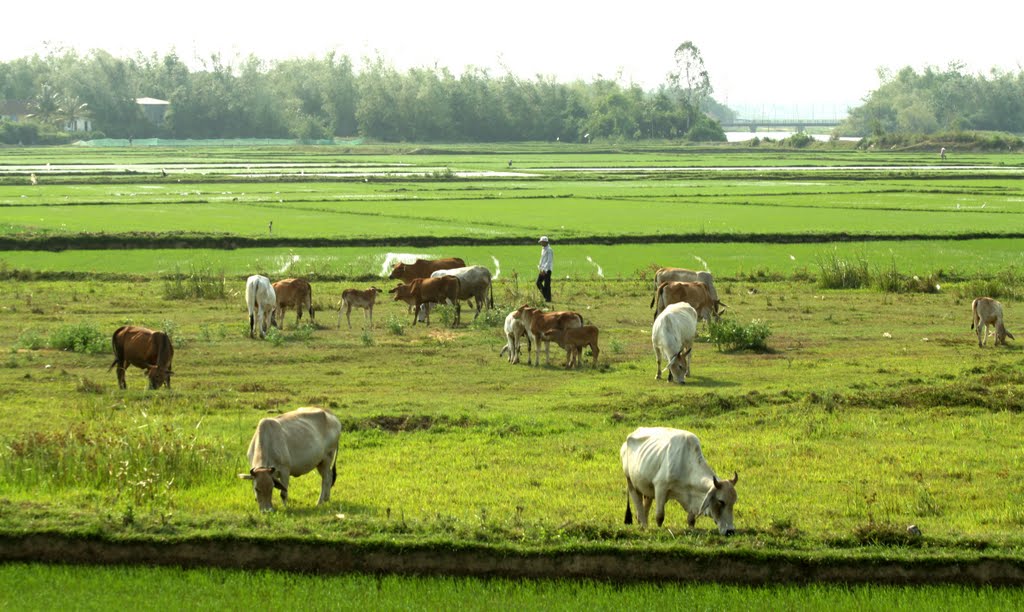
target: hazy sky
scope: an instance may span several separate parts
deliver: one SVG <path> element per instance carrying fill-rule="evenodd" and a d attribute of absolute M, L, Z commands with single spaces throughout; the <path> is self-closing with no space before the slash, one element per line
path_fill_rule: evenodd
<path fill-rule="evenodd" d="M 358 3 L 347 0 L 277 2 L 222 0 L 155 2 L 101 1 L 49 8 L 44 21 L 36 4 L 23 2 L 8 3 L 0 12 L 6 25 L 0 40 L 0 62 L 62 46 L 85 51 L 98 47 L 120 56 L 175 50 L 186 63 L 218 51 L 225 60 L 252 53 L 264 59 L 318 56 L 332 50 L 349 55 L 359 68 L 363 58 L 381 55 L 401 70 L 414 66 L 444 65 L 458 75 L 468 64 L 488 68 L 493 76 L 509 71 L 522 78 L 548 74 L 561 81 L 615 76 L 652 88 L 665 81 L 676 46 L 691 39 L 703 53 L 717 99 L 748 114 L 775 105 L 796 110 L 801 116 L 841 114 L 878 86 L 877 68 L 947 66 L 952 60 L 964 63 L 971 72 L 987 72 L 994 67 L 1017 72 L 1024 64 L 1024 43 L 1020 42 L 1024 3 L 1014 0 L 960 2 L 892 0 L 737 2 L 556 0 L 438 1 L 376 0 Z"/>

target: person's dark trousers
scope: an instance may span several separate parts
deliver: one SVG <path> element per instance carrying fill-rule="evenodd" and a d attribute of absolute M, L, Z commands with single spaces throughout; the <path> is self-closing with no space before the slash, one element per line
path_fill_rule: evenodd
<path fill-rule="evenodd" d="M 551 302 L 551 281 L 552 271 L 546 271 L 539 274 L 537 278 L 536 285 L 541 292 L 546 302 Z"/>

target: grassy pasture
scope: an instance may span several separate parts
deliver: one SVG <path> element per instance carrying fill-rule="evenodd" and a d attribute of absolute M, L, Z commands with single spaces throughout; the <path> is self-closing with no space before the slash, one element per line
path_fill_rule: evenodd
<path fill-rule="evenodd" d="M 722 585 L 615 585 L 596 582 L 575 582 L 417 578 L 355 575 L 338 577 L 287 575 L 270 572 L 124 567 L 79 567 L 14 564 L 0 567 L 0 605 L 26 610 L 62 609 L 109 610 L 130 602 L 145 609 L 170 609 L 180 607 L 182 601 L 200 602 L 203 608 L 224 610 L 339 607 L 384 610 L 429 609 L 493 610 L 498 609 L 537 610 L 620 609 L 632 606 L 671 608 L 683 601 L 691 609 L 752 608 L 759 609 L 906 610 L 962 610 L 967 609 L 1018 610 L 1020 591 L 1012 589 L 967 589 L 960 587 L 923 587 L 919 588 L 822 586 L 753 588 Z"/>
<path fill-rule="evenodd" d="M 0 272 L 15 277 L 0 315 L 0 408 L 9 419 L 0 441 L 0 502 L 5 533 L 51 532 L 158 541 L 198 536 L 408 544 L 541 551 L 705 551 L 844 559 L 934 559 L 1019 558 L 1024 488 L 1014 476 L 1021 467 L 1021 348 L 977 348 L 970 327 L 971 280 L 1022 267 L 1019 239 L 947 240 L 966 231 L 1019 232 L 1024 196 L 1014 176 L 894 167 L 935 164 L 937 156 L 851 152 L 724 154 L 649 150 L 554 153 L 533 147 L 449 147 L 419 155 L 384 150 L 369 156 L 331 149 L 158 151 L 13 150 L 4 163 L 135 163 L 152 165 L 147 176 L 94 173 L 28 188 L 24 169 L 0 177 L 0 233 L 28 235 L 134 231 L 170 235 L 185 231 L 262 237 L 271 218 L 276 238 L 364 236 L 380 240 L 380 248 L 0 251 Z M 690 531 L 678 506 L 668 508 L 667 529 L 641 531 L 621 525 L 625 491 L 617 450 L 633 427 L 658 424 L 688 428 L 700 434 L 709 463 L 722 475 L 740 474 L 736 538 L 720 539 L 707 518 Z M 458 329 L 414 326 L 404 307 L 384 300 L 375 311 L 376 329 L 333 328 L 342 288 L 370 285 L 389 251 L 461 257 L 503 272 L 495 289 L 498 314 Z M 696 349 L 693 380 L 684 387 L 655 381 L 650 338 L 650 265 L 705 266 L 714 271 L 730 317 L 741 323 L 762 320 L 772 329 L 768 353 L 720 352 L 704 341 Z M 250 487 L 234 476 L 246 470 L 245 449 L 259 418 L 311 403 L 331 408 L 344 422 L 338 482 L 328 508 L 314 508 L 319 482 L 314 474 L 293 481 L 291 508 L 268 516 L 257 514 Z M 553 235 L 556 261 L 555 307 L 577 309 L 601 329 L 601 368 L 567 372 L 558 367 L 508 366 L 499 356 L 502 318 L 510 308 L 539 298 L 531 282 L 541 233 Z M 149 393 L 139 372 L 129 374 L 127 392 L 117 391 L 110 354 L 43 349 L 47 339 L 93 330 L 102 338 L 127 322 L 169 330 L 176 345 L 174 390 Z M 466 170 L 502 170 L 511 157 L 516 170 L 536 170 L 540 178 L 336 181 L 293 177 L 246 183 L 226 176 L 237 168 L 156 178 L 162 164 L 293 162 L 292 173 L 314 164 Z M 296 329 L 293 313 L 268 342 L 248 339 L 240 278 L 252 273 L 312 276 L 319 324 Z M 938 294 L 886 294 L 871 290 L 823 291 L 812 282 L 818 261 L 832 252 L 923 277 L 942 270 Z M 922 236 L 930 239 L 832 244 L 715 243 L 641 244 L 638 234 L 698 232 L 802 235 L 838 231 Z M 226 300 L 167 300 L 163 276 L 192 268 L 229 276 Z M 643 170 L 687 166 L 790 167 L 787 175 L 739 170 L 714 178 Z M 445 245 L 447 238 L 495 235 L 509 244 L 471 247 Z M 958 162 L 1019 168 L 1017 157 L 979 155 Z M 437 247 L 397 247 L 393 236 L 433 236 Z M 578 236 L 597 236 L 609 244 L 559 244 Z M 1020 303 L 1004 298 L 1011 332 Z M 632 165 L 628 178 L 600 170 Z M 821 165 L 840 166 L 820 173 L 792 168 Z M 922 539 L 905 534 L 910 522 L 922 527 Z M 878 172 L 841 169 L 879 164 Z M 64 273 L 65 281 L 31 273 Z"/>
<path fill-rule="evenodd" d="M 164 302 L 157 283 L 21 282 L 10 306 L 0 312 L 0 345 L 11 347 L 0 370 L 3 403 L 20 414 L 2 434 L 0 494 L 18 530 L 46 529 L 131 534 L 255 533 L 264 523 L 295 537 L 470 541 L 535 548 L 618 544 L 626 547 L 705 546 L 758 550 L 863 551 L 915 522 L 927 533 L 928 547 L 899 550 L 910 557 L 940 549 L 973 556 L 976 542 L 1008 554 L 1020 545 L 1022 486 L 1010 476 L 1020 467 L 1019 348 L 978 349 L 969 328 L 969 303 L 947 294 L 888 297 L 871 291 L 822 291 L 806 283 L 722 283 L 734 318 L 767 320 L 773 329 L 770 354 L 721 353 L 705 343 L 697 347 L 692 384 L 681 387 L 653 381 L 647 282 L 567 283 L 556 306 L 577 309 L 602 329 L 602 368 L 576 372 L 508 365 L 498 358 L 501 319 L 459 330 L 413 326 L 403 307 L 388 302 L 377 309 L 375 331 L 334 330 L 335 313 L 323 309 L 311 334 L 295 329 L 291 314 L 279 342 L 249 340 L 242 301 Z M 739 536 L 722 542 L 705 519 L 690 533 L 679 508 L 669 508 L 668 530 L 641 533 L 621 525 L 624 488 L 616 450 L 636 425 L 673 424 L 700 432 L 710 464 L 722 474 L 740 472 Z M 308 403 L 331 407 L 345 422 L 336 493 L 328 509 L 314 509 L 316 476 L 295 480 L 292 509 L 271 517 L 258 517 L 249 487 L 233 477 L 245 469 L 245 449 L 258 418 Z M 17 349 L 20 338 L 84 319 L 107 333 L 127 322 L 174 329 L 176 346 L 174 391 L 146 392 L 142 375 L 131 374 L 128 392 L 117 391 L 108 355 Z M 459 385 L 437 384 L 437 371 L 460 371 Z M 530 298 L 499 284 L 498 301 Z M 338 295 L 341 284 L 318 283 L 318 295 Z"/>

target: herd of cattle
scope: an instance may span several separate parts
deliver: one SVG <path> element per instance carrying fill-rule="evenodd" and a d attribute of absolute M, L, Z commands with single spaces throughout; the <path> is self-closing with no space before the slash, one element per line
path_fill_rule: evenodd
<path fill-rule="evenodd" d="M 640 525 L 646 527 L 651 504 L 655 504 L 655 521 L 662 526 L 666 500 L 676 499 L 687 512 L 691 528 L 698 516 L 711 516 L 722 535 L 732 535 L 737 476 L 730 480 L 719 480 L 704 459 L 697 436 L 683 430 L 641 427 L 628 436 L 620 451 L 628 491 L 625 523 L 632 523 L 631 501 L 636 506 Z M 251 471 L 238 477 L 251 481 L 260 510 L 272 510 L 272 490 L 280 489 L 282 502 L 287 502 L 289 478 L 318 469 L 322 480 L 319 503 L 327 502 L 336 477 L 335 462 L 342 425 L 335 416 L 320 408 L 301 408 L 280 416 L 261 420 L 247 450 Z M 668 380 L 682 384 L 690 374 L 690 361 L 699 321 L 719 320 L 726 307 L 720 300 L 710 272 L 661 267 L 655 275 L 655 292 L 650 305 L 655 311 L 651 342 L 657 358 L 657 379 L 668 369 Z M 494 308 L 491 274 L 484 266 L 467 266 L 459 258 L 396 264 L 389 277 L 403 282 L 389 291 L 396 301 L 406 302 L 416 321 L 428 322 L 432 305 L 449 304 L 454 307 L 453 327 L 460 324 L 462 301 L 472 300 L 478 317 L 483 306 Z M 539 366 L 541 342 L 549 364 L 551 340 L 566 350 L 566 367 L 578 366 L 583 348 L 591 349 L 593 367 L 597 367 L 599 330 L 574 311 L 546 312 L 524 304 L 506 316 L 504 327 L 506 342 L 499 355 L 508 354 L 509 363 L 519 363 L 523 340 L 527 346 L 527 363 Z M 305 310 L 314 321 L 311 284 L 303 279 L 286 279 L 273 283 L 262 275 L 248 277 L 245 290 L 250 336 L 265 337 L 272 326 L 282 327 L 287 309 L 296 308 L 298 325 Z M 129 364 L 144 369 L 153 390 L 170 382 L 174 349 L 166 333 L 135 326 L 124 326 L 115 331 L 112 340 L 119 387 L 125 389 L 125 370 Z M 972 302 L 972 327 L 976 332 L 980 348 L 994 332 L 996 345 L 1015 337 L 1005 328 L 1001 303 L 985 296 Z M 351 309 L 362 308 L 372 328 L 372 313 L 380 288 L 344 290 L 338 317 L 339 329 L 343 311 L 351 329 Z"/>

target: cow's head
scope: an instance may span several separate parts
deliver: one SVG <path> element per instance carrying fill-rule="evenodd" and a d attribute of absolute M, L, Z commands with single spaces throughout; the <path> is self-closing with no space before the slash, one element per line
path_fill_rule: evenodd
<path fill-rule="evenodd" d="M 680 351 L 671 358 L 668 364 L 668 367 L 674 381 L 680 384 L 685 384 L 685 377 L 690 375 L 690 371 L 689 364 L 692 347 Z"/>
<path fill-rule="evenodd" d="M 738 481 L 738 473 L 734 473 L 734 478 L 730 480 L 719 480 L 713 475 L 713 486 L 707 493 L 701 505 L 700 514 L 709 516 L 716 522 L 720 535 L 729 536 L 735 534 L 733 511 L 737 498 L 735 486 Z"/>
<path fill-rule="evenodd" d="M 512 313 L 514 319 L 524 321 L 524 315 L 526 315 L 527 311 L 534 310 L 527 305 L 529 304 L 524 304 L 521 306 Z"/>
<path fill-rule="evenodd" d="M 261 511 L 266 512 L 270 512 L 274 510 L 272 501 L 273 491 L 276 487 L 286 493 L 286 489 L 280 479 L 279 471 L 273 467 L 252 468 L 248 474 L 237 474 L 240 479 L 252 481 L 256 500 Z"/>
<path fill-rule="evenodd" d="M 169 368 L 151 364 L 146 367 L 146 373 L 150 382 L 150 389 L 155 390 L 166 384 L 170 389 L 170 378 L 173 373 Z"/>
<path fill-rule="evenodd" d="M 721 314 L 728 308 L 723 302 L 719 301 L 715 301 L 714 304 L 713 317 L 716 323 L 721 321 Z"/>
<path fill-rule="evenodd" d="M 392 271 L 389 276 L 389 279 L 400 279 L 404 277 L 406 272 L 406 265 L 403 263 L 399 263 L 394 266 Z"/>

